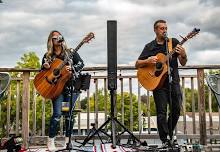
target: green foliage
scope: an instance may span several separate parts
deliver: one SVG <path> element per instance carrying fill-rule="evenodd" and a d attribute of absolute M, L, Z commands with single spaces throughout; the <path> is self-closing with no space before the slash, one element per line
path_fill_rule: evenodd
<path fill-rule="evenodd" d="M 136 132 L 138 129 L 138 103 L 137 96 L 134 94 L 130 97 L 130 94 L 128 92 L 124 92 L 123 94 L 124 104 L 124 123 L 127 128 L 130 128 L 130 113 L 131 115 L 130 108 L 130 98 L 132 99 L 132 105 L 133 121 L 133 127 Z M 98 93 L 93 93 L 93 94 L 90 98 L 90 111 L 94 112 L 95 110 L 95 98 L 97 98 L 98 103 L 98 111 L 105 111 L 105 103 L 107 107 L 107 115 L 110 115 L 111 108 L 110 101 L 110 96 L 108 91 L 106 98 L 104 94 L 104 89 L 101 89 L 96 92 Z M 121 104 L 122 98 L 121 94 L 117 94 L 117 99 L 116 103 L 117 109 L 117 117 L 122 123 L 122 102 Z M 81 106 L 85 111 L 87 108 L 87 98 L 85 98 L 81 100 L 82 106 Z M 146 110 L 145 104 L 143 103 L 141 103 L 141 107 L 142 111 Z M 105 102 L 105 98 L 107 99 Z"/>
<path fill-rule="evenodd" d="M 151 112 L 150 113 L 151 116 L 155 116 L 156 114 L 156 109 L 154 100 L 152 95 L 149 95 L 149 96 L 149 100 L 148 98 L 148 96 L 145 94 L 141 96 L 141 100 L 144 106 L 143 112 L 146 116 L 147 112 Z M 149 105 L 150 105 L 150 109 L 148 109 L 148 99 L 150 102 Z"/>
<path fill-rule="evenodd" d="M 1 112 L 0 127 L 1 129 L 0 136 L 3 137 L 5 136 L 7 132 L 6 131 L 7 113 L 7 104 L 9 104 L 9 102 L 10 100 L 10 105 L 9 105 L 8 106 L 10 110 L 10 133 L 12 133 L 15 131 L 15 127 L 16 109 L 17 88 L 17 84 L 19 86 L 20 90 L 19 92 L 20 96 L 19 106 L 20 106 L 19 116 L 20 118 L 19 119 L 21 120 L 22 116 L 22 112 L 21 114 L 22 108 L 22 102 L 21 104 L 22 98 L 22 92 L 23 85 L 22 80 L 19 84 L 18 82 L 20 81 L 11 81 L 10 86 L 8 93 L 10 92 L 11 96 L 11 98 L 9 98 L 5 96 L 0 103 L 1 105 Z M 36 54 L 35 52 L 28 52 L 30 53 L 25 53 L 20 59 L 15 67 L 16 68 L 37 68 L 37 70 L 40 66 L 39 58 Z M 21 73 L 17 72 L 12 72 L 10 74 L 12 78 L 22 78 L 21 75 L 22 77 Z M 33 84 L 31 81 L 30 88 L 30 96 L 31 94 L 32 95 L 33 89 Z M 21 127 L 21 121 L 20 121 L 19 126 L 20 129 Z M 32 119 L 30 119 L 30 123 L 32 124 Z M 34 76 L 34 73 L 32 73 L 31 76 Z M 30 102 L 31 107 L 32 107 L 32 102 Z M 39 102 L 39 99 L 37 99 L 37 102 Z M 32 113 L 32 109 L 30 111 L 30 113 Z M 33 100 L 32 96 L 31 95 L 31 100 L 32 98 Z M 42 112 L 41 114 L 38 115 L 42 115 Z M 39 110 L 38 108 L 37 112 Z"/>
<path fill-rule="evenodd" d="M 189 88 L 185 88 L 185 93 L 186 101 L 185 106 L 186 104 L 186 111 L 188 112 L 192 112 L 192 90 Z M 205 85 L 205 107 L 207 113 L 209 110 L 209 89 L 207 85 Z M 214 96 L 214 95 L 211 96 L 212 112 L 218 112 L 218 105 L 216 100 Z M 197 109 L 199 109 L 198 100 L 198 90 L 195 90 L 194 88 L 194 94 L 195 106 L 195 110 L 196 112 L 200 111 Z"/>
<path fill-rule="evenodd" d="M 20 61 L 18 61 L 16 66 L 14 67 L 17 68 L 40 68 L 40 64 L 39 60 L 40 61 L 38 56 L 37 56 L 35 52 L 31 51 L 32 52 L 25 53 L 20 59 Z"/>
<path fill-rule="evenodd" d="M 43 106 L 45 109 L 45 128 L 46 128 L 45 132 L 47 135 L 48 131 L 51 114 L 52 110 L 51 112 L 52 102 L 49 100 L 43 100 L 41 96 L 39 95 L 37 95 L 36 102 L 36 133 L 39 135 L 43 134 L 42 133 L 42 121 L 44 116 L 42 115 L 43 113 Z M 31 100 L 30 103 L 31 103 L 30 106 L 30 129 L 32 134 L 33 126 L 34 128 L 33 123 L 33 119 L 34 121 L 33 115 L 34 111 L 33 106 L 33 100 Z M 33 99 L 32 97 L 31 99 Z"/>
<path fill-rule="evenodd" d="M 210 70 L 209 69 L 208 74 L 220 74 L 220 70 Z"/>

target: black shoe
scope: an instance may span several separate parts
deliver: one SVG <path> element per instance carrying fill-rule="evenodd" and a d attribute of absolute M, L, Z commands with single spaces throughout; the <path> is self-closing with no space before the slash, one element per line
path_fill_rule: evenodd
<path fill-rule="evenodd" d="M 178 147 L 179 145 L 177 141 L 177 139 L 173 139 L 175 140 L 172 140 L 172 146 L 174 147 Z"/>
<path fill-rule="evenodd" d="M 176 136 L 175 135 L 171 141 L 172 147 L 176 147 L 175 148 L 180 146 L 178 145 L 180 144 L 178 144 Z"/>
<path fill-rule="evenodd" d="M 160 149 L 166 149 L 171 147 L 171 143 L 170 140 L 167 139 L 166 141 L 162 142 L 162 147 L 161 145 Z"/>

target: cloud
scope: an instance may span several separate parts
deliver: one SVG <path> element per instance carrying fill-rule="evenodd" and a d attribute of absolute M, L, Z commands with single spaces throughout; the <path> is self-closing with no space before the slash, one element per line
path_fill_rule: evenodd
<path fill-rule="evenodd" d="M 189 59 L 189 61 L 188 65 L 191 64 L 198 64 L 199 61 L 204 65 L 218 64 L 219 62 L 219 52 L 220 50 L 206 50 L 204 51 L 205 50 L 201 51 L 199 53 L 199 51 L 195 53 L 193 53 Z"/>
<path fill-rule="evenodd" d="M 220 1 L 218 0 L 200 0 L 200 3 L 202 3 L 206 5 L 219 6 L 220 6 Z"/>
<path fill-rule="evenodd" d="M 0 18 L 1 22 L 0 31 L 0 54 L 2 58 L 0 61 L 0 67 L 14 67 L 16 63 L 24 53 L 30 50 L 36 52 L 41 58 L 45 52 L 47 38 L 50 31 L 55 29 L 61 32 L 64 36 L 69 47 L 75 48 L 78 44 L 88 32 L 94 32 L 96 37 L 91 43 L 81 47 L 79 52 L 87 65 L 106 65 L 107 61 L 107 20 L 117 20 L 118 46 L 118 64 L 134 64 L 145 44 L 154 39 L 155 35 L 153 31 L 153 22 L 158 19 L 167 19 L 169 36 L 176 37 L 180 40 L 179 34 L 184 36 L 188 33 L 195 27 L 201 28 L 200 34 L 196 37 L 188 42 L 184 45 L 187 49 L 189 59 L 194 59 L 188 63 L 199 64 L 203 64 L 202 60 L 206 63 L 218 64 L 218 60 L 213 59 L 213 49 L 218 55 L 220 47 L 219 41 L 220 37 L 219 27 L 220 21 L 216 19 L 220 15 L 218 1 L 213 0 L 210 2 L 206 0 L 185 0 L 181 1 L 175 0 L 147 0 L 110 0 L 73 0 L 40 0 L 36 1 L 32 0 L 6 1 L 0 4 Z M 203 54 L 201 53 L 206 51 L 207 59 L 193 57 Z"/>

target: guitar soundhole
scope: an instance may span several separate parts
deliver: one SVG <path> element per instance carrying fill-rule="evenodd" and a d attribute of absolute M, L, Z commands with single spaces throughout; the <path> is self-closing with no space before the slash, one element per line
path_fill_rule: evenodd
<path fill-rule="evenodd" d="M 156 65 L 156 71 L 161 71 L 163 68 L 163 64 L 161 62 L 157 62 Z"/>
<path fill-rule="evenodd" d="M 55 77 L 59 76 L 60 74 L 60 70 L 58 69 L 54 69 L 53 73 Z"/>
<path fill-rule="evenodd" d="M 161 62 L 157 62 L 156 64 L 156 68 L 155 75 L 156 76 L 158 77 L 161 73 L 163 69 L 163 64 Z"/>

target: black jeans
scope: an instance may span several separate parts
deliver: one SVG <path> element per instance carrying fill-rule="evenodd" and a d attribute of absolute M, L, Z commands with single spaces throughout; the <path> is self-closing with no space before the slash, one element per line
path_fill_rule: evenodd
<path fill-rule="evenodd" d="M 172 116 L 170 112 L 169 114 L 168 121 L 167 118 L 167 105 L 171 103 L 169 99 L 169 88 L 167 84 L 166 87 L 165 87 L 153 91 L 154 100 L 156 105 L 157 119 L 157 124 L 160 138 L 164 143 L 167 139 L 167 135 L 171 136 L 170 137 L 170 139 L 173 135 L 174 128 L 175 128 L 179 118 L 182 105 L 182 95 L 181 91 L 180 86 L 179 84 L 172 84 L 171 87 L 172 108 L 172 110 L 170 105 L 169 108 L 171 113 L 172 111 Z M 171 121 L 172 123 L 172 129 L 171 126 Z"/>

